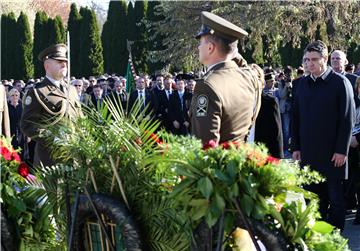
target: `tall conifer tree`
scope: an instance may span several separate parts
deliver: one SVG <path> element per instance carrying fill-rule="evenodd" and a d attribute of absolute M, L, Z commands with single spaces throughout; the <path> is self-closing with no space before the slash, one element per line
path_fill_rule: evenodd
<path fill-rule="evenodd" d="M 33 48 L 32 37 L 29 23 L 28 18 L 22 11 L 17 21 L 17 41 L 18 49 L 16 63 L 17 70 L 14 76 L 15 78 L 20 79 L 27 81 L 28 79 L 33 77 L 34 70 L 33 63 L 33 56 L 32 52 Z"/>
<path fill-rule="evenodd" d="M 34 76 L 34 77 L 39 78 L 45 75 L 44 67 L 42 62 L 38 60 L 38 54 L 45 48 L 50 45 L 47 43 L 48 38 L 48 32 L 47 27 L 48 17 L 46 13 L 42 11 L 36 13 L 34 28 L 33 52 Z"/>
<path fill-rule="evenodd" d="M 113 66 L 110 73 L 117 73 L 123 75 L 125 74 L 127 67 L 128 59 L 127 42 L 126 42 L 128 35 L 127 7 L 126 2 L 122 0 L 122 1 L 117 2 L 115 19 L 111 29 L 111 39 L 110 37 L 111 44 L 110 49 L 111 47 L 110 61 Z"/>
<path fill-rule="evenodd" d="M 81 16 L 79 13 L 75 3 L 74 2 L 71 6 L 67 27 L 70 34 L 70 55 L 71 65 L 70 63 L 71 71 L 71 75 L 73 76 L 80 77 L 79 72 L 80 58 L 79 60 L 80 42 Z"/>
<path fill-rule="evenodd" d="M 154 73 L 159 70 L 163 69 L 165 67 L 166 63 L 153 57 L 153 52 L 158 51 L 164 50 L 166 49 L 164 45 L 162 44 L 163 38 L 163 36 L 159 34 L 155 35 L 155 29 L 151 26 L 147 31 L 147 37 L 148 35 L 147 44 L 148 52 L 147 57 L 147 61 L 150 73 Z M 161 5 L 160 1 L 149 1 L 148 4 L 146 19 L 149 26 L 154 22 L 157 22 L 164 19 L 164 17 L 159 9 Z"/>
<path fill-rule="evenodd" d="M 14 78 L 17 71 L 16 64 L 17 64 L 16 60 L 18 53 L 18 44 L 17 23 L 16 18 L 13 12 L 9 12 L 11 13 L 2 15 L 1 28 L 1 34 L 2 32 L 1 41 L 1 72 L 2 70 L 1 79 L 9 79 Z"/>
<path fill-rule="evenodd" d="M 103 73 L 103 58 L 101 41 L 97 24 L 95 12 L 87 8 L 81 8 L 80 12 L 82 16 L 81 22 L 80 41 L 81 45 L 79 59 L 80 57 L 80 72 L 81 76 L 99 75 Z"/>
<path fill-rule="evenodd" d="M 9 68 L 8 61 L 9 59 L 7 54 L 9 45 L 7 36 L 4 36 L 4 34 L 9 34 L 9 18 L 7 14 L 2 14 L 1 17 L 1 64 L 1 74 L 0 78 L 3 79 L 7 79 L 9 75 Z"/>
<path fill-rule="evenodd" d="M 112 51 L 111 53 L 112 45 L 111 47 L 112 28 L 114 24 L 115 20 L 115 16 L 117 15 L 116 7 L 119 6 L 119 2 L 115 1 L 110 1 L 109 4 L 107 18 L 106 22 L 104 23 L 102 32 L 101 37 L 103 48 L 104 68 L 106 72 L 112 72 L 113 64 L 112 66 L 111 57 Z"/>
<path fill-rule="evenodd" d="M 144 20 L 146 18 L 147 6 L 147 1 L 137 1 L 135 2 L 134 13 L 134 17 L 135 21 L 136 29 L 134 30 L 135 34 L 134 46 L 133 47 L 132 54 L 136 70 L 139 72 L 144 72 L 144 73 L 148 71 L 147 60 L 147 53 L 148 55 L 147 46 L 147 35 Z"/>
<path fill-rule="evenodd" d="M 49 18 L 47 24 L 48 34 L 48 38 L 47 43 L 48 45 L 60 43 L 65 43 L 65 30 L 61 20 L 60 16 L 57 16 L 53 19 Z"/>
<path fill-rule="evenodd" d="M 61 17 L 58 15 L 57 15 L 54 20 L 55 27 L 56 33 L 56 40 L 55 38 L 56 43 L 66 43 L 66 34 L 65 30 Z"/>

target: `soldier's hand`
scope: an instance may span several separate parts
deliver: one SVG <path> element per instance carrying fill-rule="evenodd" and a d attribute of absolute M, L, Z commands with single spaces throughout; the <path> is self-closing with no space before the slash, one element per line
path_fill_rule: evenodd
<path fill-rule="evenodd" d="M 295 160 L 300 161 L 301 159 L 301 152 L 299 151 L 294 151 L 292 155 L 292 159 Z"/>
<path fill-rule="evenodd" d="M 189 125 L 190 125 L 188 121 L 186 121 L 183 123 L 185 127 L 189 127 Z"/>
<path fill-rule="evenodd" d="M 347 159 L 347 156 L 343 154 L 335 153 L 334 154 L 331 160 L 332 161 L 334 162 L 334 166 L 336 167 L 340 167 L 344 165 Z"/>
<path fill-rule="evenodd" d="M 175 120 L 174 122 L 173 120 L 173 124 L 176 129 L 179 129 L 180 127 L 180 126 L 179 122 Z"/>

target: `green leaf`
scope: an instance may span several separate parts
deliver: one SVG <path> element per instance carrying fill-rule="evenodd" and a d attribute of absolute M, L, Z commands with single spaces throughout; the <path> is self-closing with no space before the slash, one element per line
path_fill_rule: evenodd
<path fill-rule="evenodd" d="M 205 216 L 206 213 L 208 209 L 208 200 L 204 199 L 193 199 L 195 200 L 191 200 L 189 204 L 190 205 L 194 207 L 193 214 L 192 212 L 191 218 L 194 220 L 198 220 L 204 216 Z"/>
<path fill-rule="evenodd" d="M 216 206 L 219 210 L 220 211 L 222 212 L 224 210 L 225 206 L 225 202 L 223 198 L 217 193 L 215 193 L 215 200 Z"/>
<path fill-rule="evenodd" d="M 249 217 L 254 207 L 254 202 L 252 198 L 246 194 L 242 194 L 241 196 L 240 203 L 242 209 L 246 215 L 247 216 Z"/>
<path fill-rule="evenodd" d="M 203 177 L 198 181 L 197 186 L 200 191 L 205 198 L 208 200 L 213 192 L 213 186 L 211 180 L 207 177 Z"/>
<path fill-rule="evenodd" d="M 252 212 L 252 217 L 258 220 L 262 220 L 267 212 L 267 210 L 265 208 L 258 204 L 254 204 L 254 208 Z"/>
<path fill-rule="evenodd" d="M 206 214 L 205 220 L 209 227 L 212 227 L 217 221 L 219 217 L 219 215 L 211 213 L 210 211 L 208 214 Z"/>
<path fill-rule="evenodd" d="M 327 234 L 332 232 L 334 230 L 334 226 L 333 226 L 330 224 L 324 221 L 316 221 L 312 229 L 313 231 L 318 232 L 323 234 Z"/>
<path fill-rule="evenodd" d="M 170 197 L 173 198 L 184 192 L 184 188 L 185 189 L 190 186 L 194 183 L 194 180 L 186 179 L 185 178 L 182 182 L 175 186 L 175 187 L 172 192 L 171 191 Z"/>
<path fill-rule="evenodd" d="M 220 180 L 225 182 L 227 183 L 229 182 L 229 178 L 222 172 L 220 170 L 216 169 L 215 172 L 214 176 Z"/>
<path fill-rule="evenodd" d="M 179 167 L 177 168 L 176 169 L 176 173 L 179 175 L 185 176 L 190 178 L 195 179 L 195 175 L 190 171 L 184 168 L 180 167 Z"/>
<path fill-rule="evenodd" d="M 13 188 L 7 185 L 5 185 L 5 192 L 10 196 L 14 196 L 14 192 Z"/>
<path fill-rule="evenodd" d="M 14 205 L 18 211 L 23 212 L 27 211 L 26 210 L 26 204 L 22 201 L 17 199 L 15 200 L 14 201 Z"/>
<path fill-rule="evenodd" d="M 237 162 L 235 160 L 231 160 L 226 166 L 226 171 L 230 178 L 234 178 L 237 172 Z"/>
<path fill-rule="evenodd" d="M 26 229 L 24 233 L 27 235 L 31 236 L 32 238 L 33 234 L 33 230 L 32 225 L 29 225 Z"/>
<path fill-rule="evenodd" d="M 251 194 L 252 192 L 251 184 L 247 178 L 245 177 L 240 177 L 240 179 L 238 183 L 239 183 L 241 190 L 243 190 L 244 193 Z"/>
<path fill-rule="evenodd" d="M 239 188 L 237 183 L 235 183 L 231 186 L 230 191 L 230 195 L 229 193 L 230 197 L 231 197 L 233 198 L 238 196 L 239 194 Z"/>
<path fill-rule="evenodd" d="M 208 200 L 204 199 L 194 199 L 190 201 L 189 204 L 191 206 L 196 207 L 207 206 L 208 204 Z"/>

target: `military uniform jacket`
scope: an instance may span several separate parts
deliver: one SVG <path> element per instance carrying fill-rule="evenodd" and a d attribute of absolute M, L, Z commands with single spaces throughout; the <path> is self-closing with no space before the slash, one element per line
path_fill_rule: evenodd
<path fill-rule="evenodd" d="M 190 113 L 192 128 L 192 133 L 204 143 L 210 140 L 215 140 L 220 143 L 228 141 L 243 141 L 247 135 L 252 123 L 255 108 L 257 100 L 256 95 L 259 87 L 258 79 L 255 75 L 250 67 L 239 67 L 234 61 L 226 61 L 215 65 L 211 70 L 207 72 L 203 78 L 198 81 L 195 87 Z"/>
<path fill-rule="evenodd" d="M 50 152 L 43 135 L 46 127 L 52 124 L 56 124 L 60 119 L 66 116 L 72 118 L 81 115 L 81 106 L 75 86 L 62 86 L 62 90 L 51 82 L 49 79 L 45 78 L 43 81 L 37 84 L 27 92 L 24 101 L 24 107 L 20 123 L 20 126 L 23 133 L 37 142 L 35 149 L 34 166 L 39 165 L 41 161 L 44 166 L 52 166 L 54 163 L 50 156 Z"/>

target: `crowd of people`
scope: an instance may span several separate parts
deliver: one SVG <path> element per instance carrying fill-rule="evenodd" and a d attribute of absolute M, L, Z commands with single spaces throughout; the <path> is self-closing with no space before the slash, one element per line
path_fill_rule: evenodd
<path fill-rule="evenodd" d="M 66 45 L 56 45 L 45 49 L 39 56 L 39 60 L 43 61 L 47 77 L 40 79 L 31 79 L 26 83 L 21 80 L 2 80 L 2 84 L 5 89 L 8 105 L 10 124 L 10 131 L 13 146 L 22 148 L 22 158 L 37 166 L 41 160 L 44 165 L 54 164 L 49 157 L 48 150 L 42 142 L 42 130 L 37 124 L 45 113 L 53 117 L 74 116 L 80 115 L 79 107 L 84 106 L 99 110 L 110 101 L 127 115 L 132 113 L 136 107 L 145 113 L 148 118 L 160 121 L 163 129 L 176 135 L 194 135 L 204 142 L 214 139 L 219 143 L 231 140 L 241 140 L 261 142 L 267 146 L 271 155 L 278 158 L 290 158 L 301 161 L 302 165 L 311 165 L 328 179 L 326 183 L 307 188 L 320 196 L 320 213 L 339 229 L 344 229 L 344 208 L 352 209 L 358 207 L 355 223 L 360 225 L 360 188 L 356 186 L 360 178 L 360 159 L 359 154 L 360 132 L 360 64 L 356 67 L 347 61 L 345 52 L 336 49 L 329 55 L 325 44 L 320 41 L 309 43 L 304 52 L 302 65 L 295 70 L 288 66 L 283 69 L 263 68 L 264 75 L 261 97 L 256 96 L 257 89 L 254 72 L 260 72 L 255 66 L 248 67 L 244 60 L 238 62 L 237 43 L 238 38 L 247 35 L 245 31 L 210 13 L 202 13 L 203 26 L 197 36 L 200 41 L 199 50 L 200 61 L 209 68 L 203 77 L 190 74 L 159 74 L 151 76 L 145 74 L 135 77 L 133 87 L 124 77 L 114 74 L 79 78 L 71 77 L 70 83 L 63 83 L 67 73 Z M 71 109 L 65 109 L 65 102 L 69 102 Z M 348 180 L 343 187 L 344 178 Z M 38 151 L 39 159 L 35 158 Z"/>

